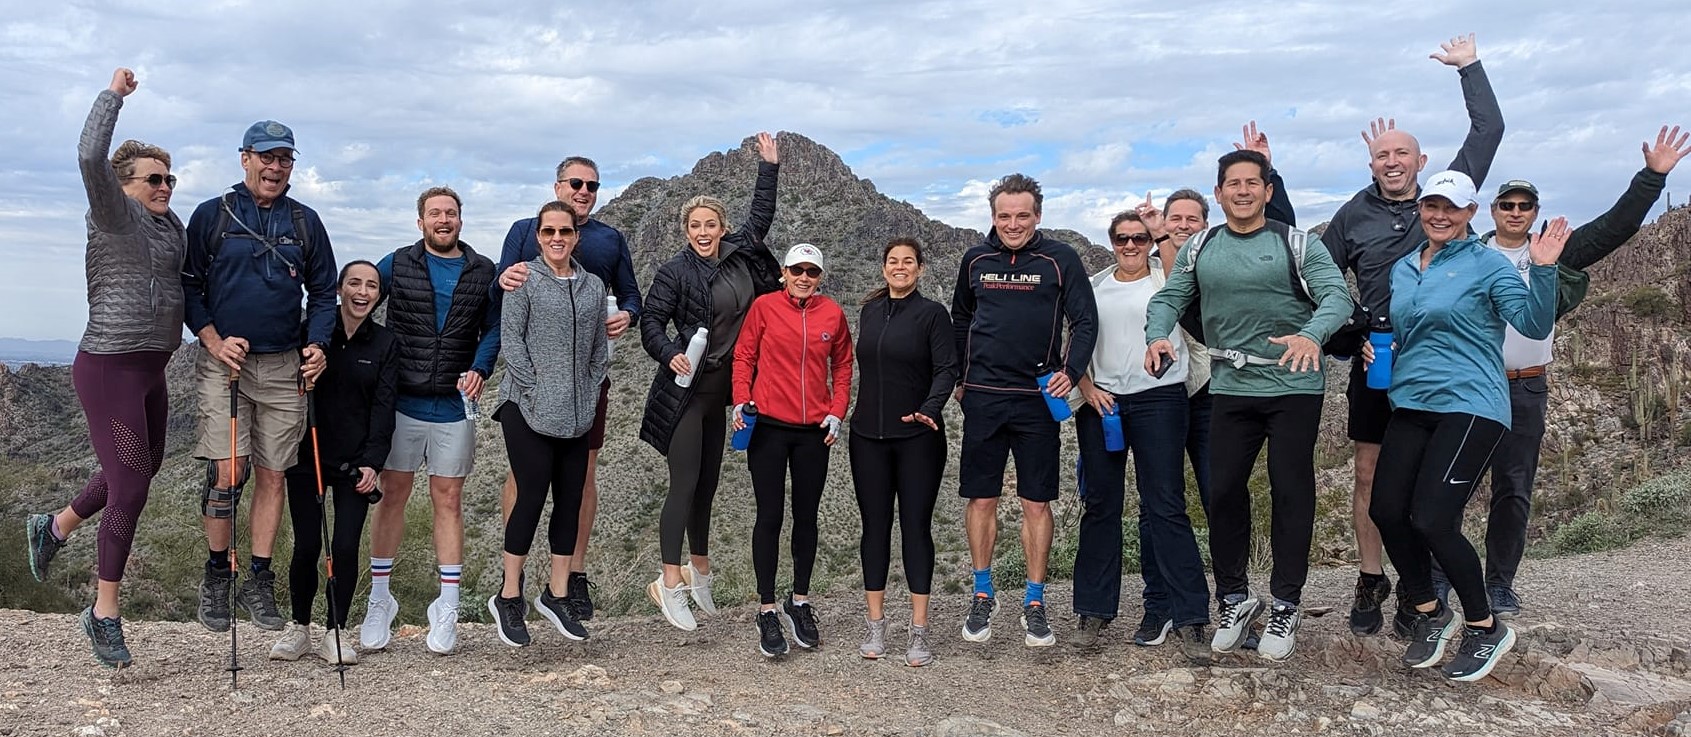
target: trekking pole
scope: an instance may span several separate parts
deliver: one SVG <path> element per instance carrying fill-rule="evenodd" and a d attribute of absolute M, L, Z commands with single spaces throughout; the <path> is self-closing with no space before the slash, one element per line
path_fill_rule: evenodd
<path fill-rule="evenodd" d="M 325 502 L 325 488 L 320 455 L 320 446 L 316 419 L 314 386 L 304 380 L 302 374 L 301 381 L 306 398 L 308 431 L 311 437 L 313 461 L 316 477 L 316 497 L 320 521 L 327 578 L 325 597 L 330 624 L 335 634 L 336 665 L 334 669 L 339 675 L 341 689 L 345 689 L 345 673 L 348 667 L 342 662 L 340 632 L 334 598 L 335 576 L 333 565 L 333 549 Z"/>
<path fill-rule="evenodd" d="M 237 423 L 239 386 L 238 381 L 238 370 L 231 370 L 229 382 L 230 403 L 229 418 L 230 452 L 229 463 L 229 488 L 231 497 L 229 559 L 231 579 L 229 608 L 230 618 L 230 660 L 227 668 L 231 677 L 231 690 L 238 690 L 238 672 L 242 669 L 238 661 L 238 639 L 237 635 L 238 617 L 235 612 L 234 600 L 236 596 L 238 576 L 237 546 L 238 486 Z"/>

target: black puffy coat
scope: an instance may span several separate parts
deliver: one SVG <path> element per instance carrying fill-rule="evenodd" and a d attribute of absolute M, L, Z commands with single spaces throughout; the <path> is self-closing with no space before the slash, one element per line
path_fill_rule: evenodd
<path fill-rule="evenodd" d="M 669 363 L 675 356 L 683 353 L 696 329 L 711 325 L 713 316 L 712 283 L 721 279 L 734 279 L 750 285 L 756 296 L 780 289 L 780 265 L 765 241 L 775 215 L 779 165 L 760 162 L 757 181 L 747 220 L 738 231 L 724 236 L 718 247 L 719 259 L 714 263 L 696 254 L 690 245 L 660 266 L 648 291 L 639 322 L 642 346 L 658 365 L 648 394 L 639 437 L 667 456 L 673 432 L 694 390 L 677 386 Z M 695 368 L 695 375 L 717 367 L 708 365 Z"/>
<path fill-rule="evenodd" d="M 402 393 L 413 396 L 456 395 L 459 376 L 473 366 L 483 333 L 487 310 L 494 309 L 489 290 L 495 278 L 493 262 L 474 251 L 468 244 L 460 243 L 464 260 L 463 270 L 453 293 L 444 328 L 437 331 L 436 302 L 422 239 L 412 245 L 397 250 L 393 256 L 391 294 L 388 298 L 387 324 L 397 337 L 400 351 L 399 386 Z"/>

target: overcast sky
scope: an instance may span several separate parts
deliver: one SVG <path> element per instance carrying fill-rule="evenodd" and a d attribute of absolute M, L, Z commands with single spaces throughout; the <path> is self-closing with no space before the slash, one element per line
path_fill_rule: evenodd
<path fill-rule="evenodd" d="M 1502 105 L 1508 131 L 1489 180 L 1533 178 L 1552 213 L 1584 221 L 1609 206 L 1643 162 L 1638 146 L 1664 123 L 1691 125 L 1691 55 L 1684 50 L 1684 3 L 1480 3 L 1428 0 L 1381 12 L 1350 2 L 1181 2 L 1170 13 L 1120 1 L 787 3 L 761 2 L 450 3 L 433 0 L 161 3 L 0 1 L 0 255 L 0 337 L 76 339 L 85 321 L 83 193 L 74 164 L 78 134 L 93 99 L 120 64 L 136 68 L 141 87 L 127 102 L 116 133 L 167 147 L 181 181 L 173 206 L 181 216 L 241 178 L 236 150 L 248 123 L 274 117 L 295 128 L 301 155 L 290 193 L 322 212 L 339 258 L 376 257 L 416 238 L 414 196 L 429 185 L 449 184 L 465 196 L 466 241 L 495 249 L 509 223 L 548 198 L 551 169 L 562 156 L 581 152 L 601 162 L 604 203 L 639 176 L 672 176 L 757 130 L 796 130 L 839 152 L 858 175 L 948 224 L 986 228 L 986 184 L 1010 170 L 1031 173 L 1047 188 L 1044 226 L 1074 228 L 1099 241 L 1110 214 L 1144 196 L 1186 186 L 1211 189 L 1214 160 L 1253 117 L 1267 132 L 1304 224 L 1318 223 L 1369 180 L 1360 132 L 1373 116 L 1389 116 L 1420 139 L 1435 171 L 1451 158 L 1467 127 L 1455 70 L 1427 58 L 1443 40 L 1472 30 Z M 1668 181 L 1676 204 L 1691 192 L 1691 164 Z"/>

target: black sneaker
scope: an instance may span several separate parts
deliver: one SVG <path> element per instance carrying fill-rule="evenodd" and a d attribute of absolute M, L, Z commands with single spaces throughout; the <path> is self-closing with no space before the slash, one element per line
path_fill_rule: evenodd
<path fill-rule="evenodd" d="M 1146 611 L 1133 637 L 1134 645 L 1147 647 L 1160 645 L 1164 643 L 1169 633 L 1173 628 L 1172 620 L 1161 614 Z"/>
<path fill-rule="evenodd" d="M 1441 606 L 1436 614 L 1431 614 L 1416 612 L 1414 627 L 1402 660 L 1405 665 L 1411 668 L 1426 668 L 1435 665 L 1443 656 L 1446 644 L 1455 631 L 1456 623 L 1453 611 L 1449 607 Z"/>
<path fill-rule="evenodd" d="M 1075 647 L 1082 649 L 1089 649 L 1097 646 L 1101 636 L 1101 630 L 1109 624 L 1110 620 L 1082 614 L 1079 619 L 1079 625 L 1072 643 Z"/>
<path fill-rule="evenodd" d="M 66 542 L 54 537 L 51 531 L 53 516 L 46 514 L 33 514 L 26 519 L 26 538 L 31 572 L 37 582 L 44 582 L 48 575 L 49 564 Z"/>
<path fill-rule="evenodd" d="M 498 627 L 497 633 L 501 641 L 513 647 L 524 647 L 532 641 L 524 620 L 526 616 L 526 604 L 521 597 L 506 598 L 496 595 L 489 598 L 487 607 Z"/>
<path fill-rule="evenodd" d="M 1393 633 L 1398 639 L 1407 641 L 1414 637 L 1414 629 L 1417 613 L 1413 606 L 1405 603 L 1399 598 L 1393 621 Z"/>
<path fill-rule="evenodd" d="M 547 584 L 534 602 L 540 614 L 554 625 L 561 634 L 574 641 L 581 641 L 588 638 L 588 632 L 578 619 L 575 605 L 566 598 L 553 596 Z"/>
<path fill-rule="evenodd" d="M 1383 625 L 1383 604 L 1392 591 L 1392 584 L 1389 578 L 1380 575 L 1372 585 L 1368 576 L 1359 575 L 1355 586 L 1353 605 L 1349 615 L 1349 627 L 1353 634 L 1360 636 L 1369 636 L 1377 633 Z"/>
<path fill-rule="evenodd" d="M 207 565 L 199 591 L 199 603 L 197 611 L 197 620 L 211 632 L 224 632 L 229 629 L 231 617 L 230 606 L 230 589 L 235 580 L 234 573 L 224 568 L 215 568 Z"/>
<path fill-rule="evenodd" d="M 790 595 L 779 607 L 779 618 L 791 632 L 794 640 L 800 647 L 807 649 L 818 647 L 821 643 L 814 610 L 808 602 L 796 603 Z"/>
<path fill-rule="evenodd" d="M 990 619 L 997 610 L 997 602 L 995 597 L 977 593 L 972 598 L 969 612 L 964 625 L 962 634 L 965 640 L 972 642 L 983 643 L 989 640 L 991 636 Z"/>
<path fill-rule="evenodd" d="M 1494 619 L 1497 631 L 1489 633 L 1473 627 L 1466 627 L 1456 658 L 1442 668 L 1442 673 L 1448 678 L 1455 681 L 1470 682 L 1482 679 L 1491 672 L 1502 656 L 1510 651 L 1516 642 L 1516 637 L 1512 628 Z"/>
<path fill-rule="evenodd" d="M 1507 620 L 1512 619 L 1519 615 L 1520 609 L 1520 603 L 1517 595 L 1512 588 L 1505 586 L 1490 586 L 1488 590 L 1488 596 L 1492 613 L 1498 618 Z"/>
<path fill-rule="evenodd" d="M 1207 666 L 1211 664 L 1212 657 L 1211 636 L 1204 624 L 1194 624 L 1181 627 L 1176 630 L 1176 635 L 1180 639 L 1181 651 L 1192 666 Z"/>
<path fill-rule="evenodd" d="M 590 587 L 597 588 L 589 580 L 585 572 L 572 572 L 568 575 L 567 590 L 564 598 L 574 610 L 577 619 L 584 622 L 593 619 L 594 613 L 594 606 L 590 592 Z"/>
<path fill-rule="evenodd" d="M 1031 603 L 1025 605 L 1022 621 L 1025 633 L 1024 644 L 1029 647 L 1047 647 L 1056 644 L 1056 637 L 1049 624 L 1046 610 L 1042 603 Z"/>
<path fill-rule="evenodd" d="M 91 606 L 81 612 L 80 621 L 84 632 L 91 640 L 94 657 L 103 665 L 110 668 L 127 667 L 133 660 L 125 642 L 120 618 L 103 618 L 95 616 Z"/>
<path fill-rule="evenodd" d="M 275 574 L 270 568 L 251 574 L 241 581 L 237 589 L 236 600 L 237 608 L 247 613 L 254 625 L 264 630 L 279 631 L 284 628 L 287 620 L 280 615 L 277 607 L 275 595 Z"/>
<path fill-rule="evenodd" d="M 788 650 L 788 645 L 779 616 L 775 610 L 760 612 L 757 616 L 757 623 L 760 635 L 759 649 L 762 655 L 772 658 L 786 654 Z"/>

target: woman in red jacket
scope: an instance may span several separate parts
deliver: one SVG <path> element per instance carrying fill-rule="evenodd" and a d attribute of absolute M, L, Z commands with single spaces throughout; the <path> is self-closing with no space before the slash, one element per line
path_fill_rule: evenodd
<path fill-rule="evenodd" d="M 744 429 L 748 403 L 755 407 L 757 419 L 747 451 L 756 504 L 756 519 L 753 534 L 753 559 L 761 605 L 759 615 L 760 653 L 771 658 L 788 651 L 783 623 L 800 647 L 811 649 L 821 644 L 815 617 L 807 596 L 817 548 L 819 503 L 826 478 L 830 446 L 837 441 L 849 401 L 853 350 L 846 317 L 837 303 L 817 292 L 825 261 L 817 246 L 801 243 L 790 248 L 783 261 L 785 289 L 759 297 L 749 310 L 734 351 L 733 376 L 734 430 Z M 791 473 L 793 582 L 790 596 L 778 609 L 774 592 L 787 477 Z"/>

